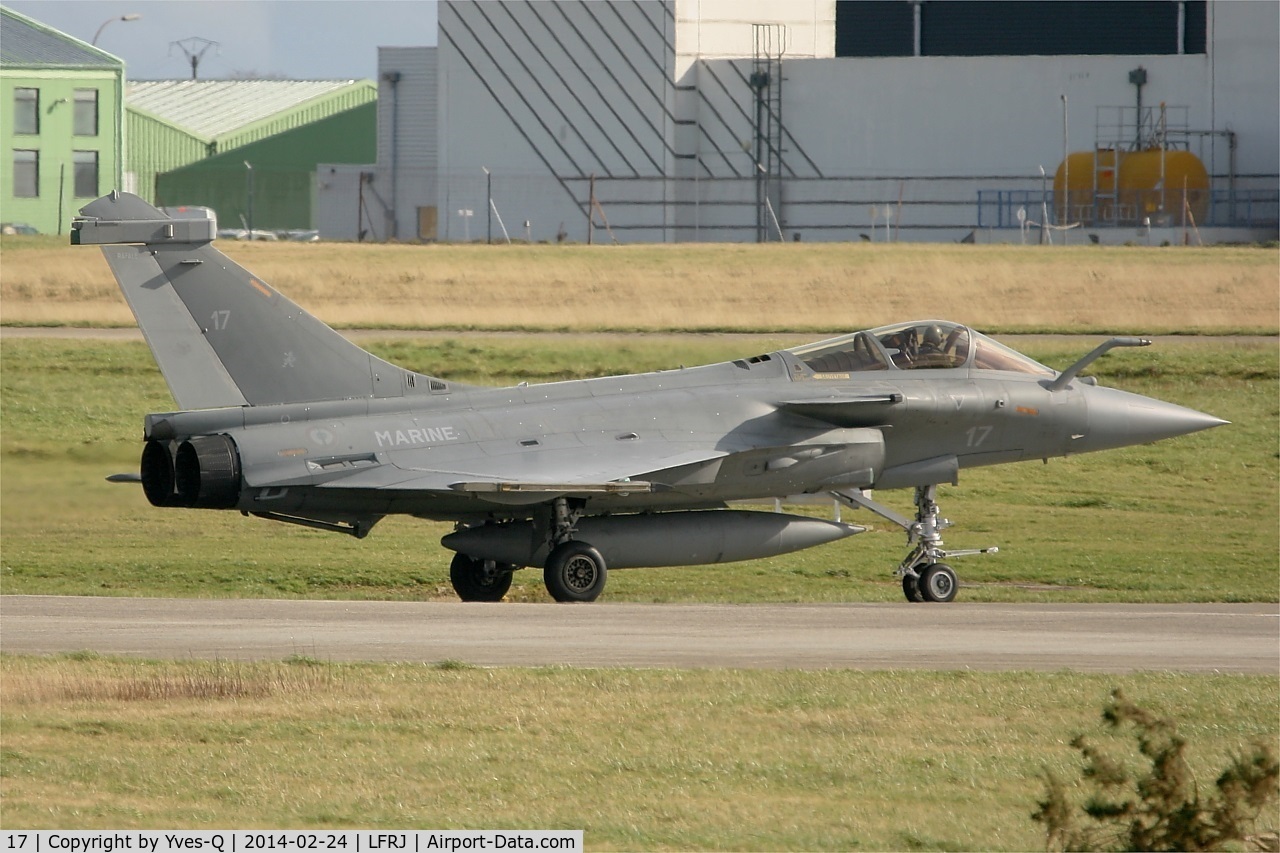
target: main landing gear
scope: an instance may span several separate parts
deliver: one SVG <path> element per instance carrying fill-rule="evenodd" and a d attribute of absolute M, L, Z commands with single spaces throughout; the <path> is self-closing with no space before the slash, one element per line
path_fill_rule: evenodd
<path fill-rule="evenodd" d="M 916 516 L 914 521 L 876 502 L 857 491 L 847 492 L 833 491 L 833 497 L 851 507 L 867 509 L 906 529 L 912 549 L 897 568 L 895 575 L 901 578 L 903 592 L 909 602 L 950 602 L 955 599 L 959 584 L 955 571 L 943 560 L 967 555 L 997 553 L 998 548 L 972 549 L 949 551 L 943 549 L 941 531 L 951 526 L 951 522 L 939 516 L 939 508 L 935 500 L 937 485 L 918 486 L 915 491 Z"/>
<path fill-rule="evenodd" d="M 581 506 L 562 497 L 552 504 L 549 521 L 544 517 L 549 552 L 544 563 L 544 582 L 549 594 L 558 602 L 591 602 L 600 596 L 607 582 L 607 566 L 600 552 L 588 543 L 573 538 L 576 524 L 582 513 Z M 450 578 L 456 593 L 464 601 L 500 601 L 510 589 L 513 573 L 519 566 L 471 557 L 459 551 L 451 563 Z"/>
<path fill-rule="evenodd" d="M 603 558 L 597 549 L 582 541 L 568 540 L 556 546 L 547 558 L 544 570 L 544 583 L 549 593 L 557 602 L 593 602 L 604 589 L 607 577 L 607 569 Z"/>
<path fill-rule="evenodd" d="M 552 548 L 544 564 L 544 583 L 549 594 L 558 602 L 593 602 L 603 591 L 607 578 L 607 568 L 601 553 L 588 543 L 574 539 L 576 525 L 582 514 L 582 502 L 560 497 L 553 502 L 549 538 Z"/>

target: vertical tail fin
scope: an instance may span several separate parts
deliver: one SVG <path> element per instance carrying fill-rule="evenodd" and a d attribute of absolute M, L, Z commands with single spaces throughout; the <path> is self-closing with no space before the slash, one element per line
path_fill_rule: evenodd
<path fill-rule="evenodd" d="M 101 244 L 108 263 L 179 406 L 185 409 L 286 403 L 351 398 L 394 397 L 416 392 L 447 390 L 443 382 L 400 369 L 365 352 L 212 247 L 215 223 L 204 220 L 172 220 L 136 195 L 114 192 L 87 205 L 73 224 L 72 244 Z"/>

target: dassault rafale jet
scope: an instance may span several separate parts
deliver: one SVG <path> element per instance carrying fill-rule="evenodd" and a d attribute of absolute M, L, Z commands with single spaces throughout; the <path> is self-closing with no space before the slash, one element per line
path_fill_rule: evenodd
<path fill-rule="evenodd" d="M 1187 408 L 1098 385 L 1078 373 L 1110 348 L 1148 345 L 1148 340 L 1114 337 L 1059 373 L 961 324 L 933 320 L 892 325 L 723 363 L 651 373 L 496 389 L 465 385 L 394 366 L 359 348 L 214 248 L 214 221 L 171 219 L 135 195 L 117 192 L 88 204 L 73 224 L 72 244 L 99 244 L 181 411 L 147 415 L 139 473 L 114 477 L 139 483 L 153 506 L 225 510 L 364 538 L 382 517 L 398 513 L 456 524 L 441 544 L 454 551 L 450 580 L 462 600 L 499 601 L 519 568 L 542 567 L 547 591 L 558 601 L 592 601 L 602 593 L 608 569 L 709 564 L 778 555 L 849 537 L 865 528 L 830 520 L 728 508 L 729 503 L 818 494 L 877 514 L 907 530 L 910 551 L 896 570 L 908 601 L 947 602 L 955 597 L 959 583 L 948 559 L 977 551 L 946 551 L 936 492 L 939 484 L 956 483 L 960 469 L 1118 448 L 1188 434 L 1227 422 Z M 874 500 L 873 490 L 914 488 L 915 517 L 909 518 Z"/>

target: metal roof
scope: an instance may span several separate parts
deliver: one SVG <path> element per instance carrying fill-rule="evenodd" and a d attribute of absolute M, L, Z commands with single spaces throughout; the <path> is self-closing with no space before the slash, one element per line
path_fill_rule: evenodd
<path fill-rule="evenodd" d="M 0 65 L 8 67 L 121 69 L 124 64 L 121 59 L 28 17 L 7 8 L 0 7 Z"/>
<path fill-rule="evenodd" d="M 357 87 L 373 87 L 372 81 L 350 80 L 313 81 L 266 80 L 183 81 L 146 81 L 128 82 L 126 89 L 126 104 L 201 137 L 214 139 L 297 107 L 310 101 Z"/>

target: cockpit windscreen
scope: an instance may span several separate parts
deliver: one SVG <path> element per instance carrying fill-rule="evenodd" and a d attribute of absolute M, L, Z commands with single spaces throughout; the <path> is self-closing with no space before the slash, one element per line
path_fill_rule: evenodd
<path fill-rule="evenodd" d="M 1015 351 L 962 325 L 940 321 L 923 321 L 877 328 L 788 350 L 811 369 L 817 379 L 829 374 L 885 370 L 952 369 L 966 367 L 1054 376 L 1054 371 Z"/>

